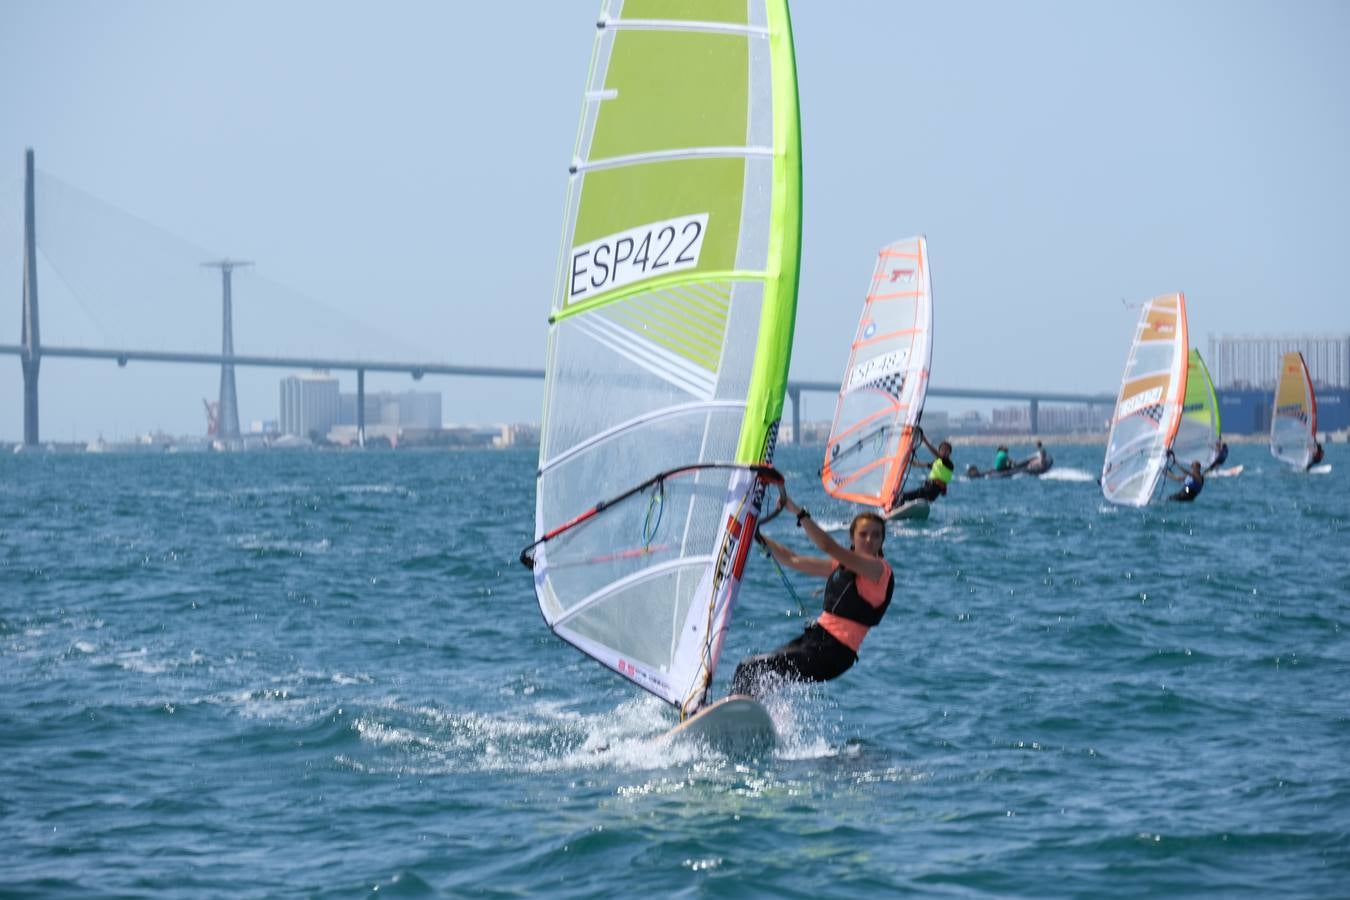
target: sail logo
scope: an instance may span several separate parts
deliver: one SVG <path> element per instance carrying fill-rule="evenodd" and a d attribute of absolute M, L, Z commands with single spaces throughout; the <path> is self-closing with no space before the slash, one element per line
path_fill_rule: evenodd
<path fill-rule="evenodd" d="M 1174 326 L 1172 322 L 1165 319 L 1156 319 L 1149 323 L 1154 330 L 1161 334 L 1166 334 L 1174 331 Z"/>
<path fill-rule="evenodd" d="M 889 280 L 892 284 L 897 282 L 907 284 L 913 282 L 915 271 L 912 269 L 892 269 Z"/>
<path fill-rule="evenodd" d="M 1120 403 L 1118 421 L 1144 408 L 1158 403 L 1161 399 L 1163 390 L 1161 386 L 1157 386 L 1128 398 Z"/>
<path fill-rule="evenodd" d="M 856 364 L 851 370 L 845 382 L 845 390 L 850 390 L 885 376 L 902 371 L 907 364 L 909 348 L 894 350 Z"/>
<path fill-rule="evenodd" d="M 708 213 L 700 213 L 638 226 L 573 248 L 569 271 L 568 302 L 573 303 L 653 277 L 694 268 L 698 265 L 707 225 Z"/>

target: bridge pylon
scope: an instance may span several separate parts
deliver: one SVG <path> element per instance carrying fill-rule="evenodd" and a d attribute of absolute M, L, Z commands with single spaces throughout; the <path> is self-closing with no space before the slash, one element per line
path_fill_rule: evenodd
<path fill-rule="evenodd" d="M 24 387 L 24 445 L 34 448 L 39 442 L 38 378 L 41 358 L 41 347 L 38 312 L 38 289 L 36 253 L 34 150 L 28 148 L 25 159 L 25 203 L 21 363 Z"/>
<path fill-rule="evenodd" d="M 217 440 L 227 447 L 233 447 L 241 442 L 234 367 L 231 361 L 222 362 L 217 418 Z M 234 356 L 232 329 L 232 305 L 231 276 L 234 268 L 253 265 L 248 261 L 225 259 L 202 263 L 203 267 L 220 269 L 222 274 L 222 356 L 228 359 Z"/>

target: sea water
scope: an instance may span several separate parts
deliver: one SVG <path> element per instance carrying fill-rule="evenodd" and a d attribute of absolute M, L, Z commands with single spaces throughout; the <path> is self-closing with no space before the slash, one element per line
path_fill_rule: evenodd
<path fill-rule="evenodd" d="M 892 608 L 843 679 L 778 695 L 770 705 L 783 739 L 772 753 L 743 759 L 650 740 L 674 724 L 675 712 L 554 638 L 541 618 L 519 551 L 533 536 L 535 454 L 527 451 L 4 456 L 0 465 L 0 894 L 7 896 L 709 896 L 1345 896 L 1350 882 L 1350 452 L 1328 447 L 1329 475 L 1286 472 L 1261 446 L 1240 445 L 1229 460 L 1243 475 L 1209 481 L 1197 502 L 1127 510 L 1105 503 L 1095 482 L 1102 447 L 1050 447 L 1056 466 L 1047 477 L 955 482 L 927 521 L 890 525 L 885 550 L 898 579 Z M 737 658 L 785 642 L 808 623 L 820 584 L 790 573 L 791 590 L 759 553 L 752 557 L 716 683 L 721 694 Z M 816 475 L 821 450 L 787 446 L 778 456 L 794 495 L 839 536 L 853 510 L 825 498 Z M 809 549 L 786 515 L 767 527 L 776 538 Z M 960 447 L 956 464 L 990 465 L 991 449 Z"/>

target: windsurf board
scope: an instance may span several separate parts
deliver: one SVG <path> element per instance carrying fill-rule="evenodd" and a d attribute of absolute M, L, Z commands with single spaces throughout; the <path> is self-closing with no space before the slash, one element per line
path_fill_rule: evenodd
<path fill-rule="evenodd" d="M 929 517 L 930 507 L 929 502 L 920 498 L 910 501 L 892 509 L 885 517 L 889 520 L 925 520 Z"/>
<path fill-rule="evenodd" d="M 695 740 L 704 742 L 718 749 L 751 749 L 774 745 L 777 737 L 772 720 L 764 706 L 756 699 L 747 695 L 731 695 L 702 709 L 672 729 L 664 737 L 664 741 Z"/>

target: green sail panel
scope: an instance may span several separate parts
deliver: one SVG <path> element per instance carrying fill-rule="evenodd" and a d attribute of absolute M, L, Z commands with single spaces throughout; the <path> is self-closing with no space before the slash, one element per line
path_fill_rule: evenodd
<path fill-rule="evenodd" d="M 786 0 L 611 1 L 601 9 L 576 146 L 570 165 L 557 284 L 551 309 L 536 505 L 535 587 L 541 610 L 554 632 L 603 664 L 689 713 L 708 695 L 764 489 L 750 466 L 770 461 L 784 397 L 795 313 L 800 235 L 800 146 L 795 68 Z M 682 472 L 634 493 L 634 487 L 674 469 Z"/>
<path fill-rule="evenodd" d="M 1175 460 L 1184 468 L 1189 468 L 1191 461 L 1200 461 L 1202 469 L 1208 469 L 1217 457 L 1221 433 L 1218 403 L 1210 374 L 1198 350 L 1191 349 L 1188 356 L 1186 389 L 1181 418 L 1173 448 Z"/>

